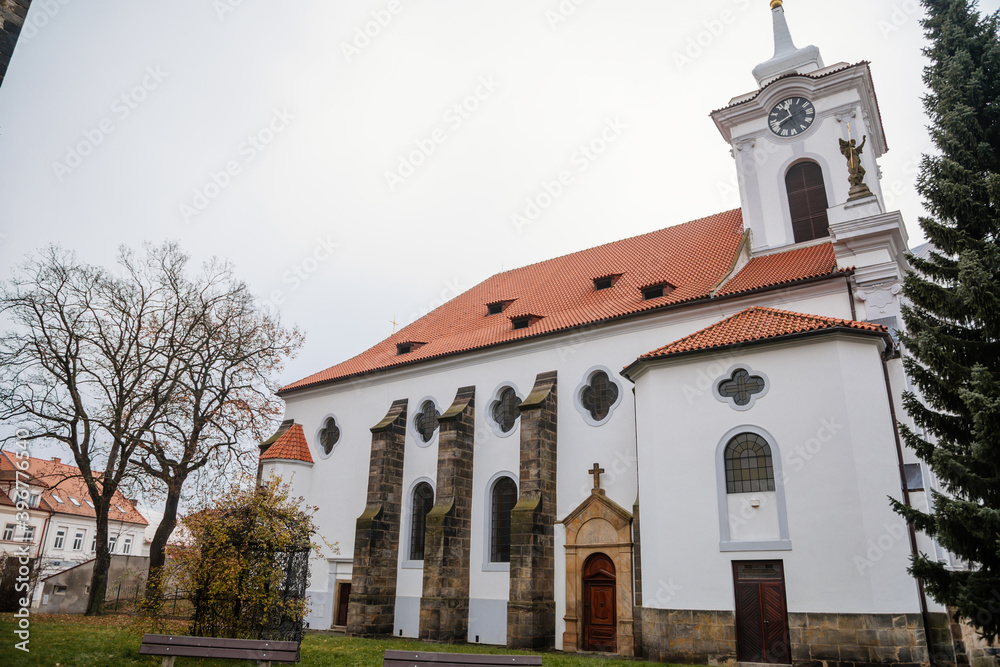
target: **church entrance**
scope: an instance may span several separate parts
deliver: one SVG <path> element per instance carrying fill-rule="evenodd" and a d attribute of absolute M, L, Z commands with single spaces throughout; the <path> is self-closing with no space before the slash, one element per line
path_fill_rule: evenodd
<path fill-rule="evenodd" d="M 614 564 L 608 556 L 598 553 L 591 556 L 586 562 L 583 575 L 583 600 L 584 604 L 583 625 L 584 650 L 613 652 L 617 652 L 617 620 L 615 599 L 616 595 L 616 576 Z"/>
<path fill-rule="evenodd" d="M 735 588 L 737 639 L 737 654 L 739 662 L 791 664 L 783 566 L 782 561 L 766 562 L 733 562 Z"/>

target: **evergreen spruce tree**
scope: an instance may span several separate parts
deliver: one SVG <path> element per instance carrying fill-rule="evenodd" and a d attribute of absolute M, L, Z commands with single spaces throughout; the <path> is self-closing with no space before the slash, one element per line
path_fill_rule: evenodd
<path fill-rule="evenodd" d="M 1000 636 L 1000 64 L 999 13 L 981 17 L 973 0 L 923 0 L 927 15 L 922 24 L 929 42 L 924 52 L 930 61 L 923 78 L 930 90 L 924 100 L 937 153 L 923 157 L 918 187 L 930 216 L 919 221 L 933 249 L 928 259 L 910 258 L 915 271 L 906 278 L 904 292 L 910 304 L 902 311 L 907 330 L 902 339 L 910 355 L 905 361 L 906 370 L 919 395 L 906 394 L 905 407 L 919 429 L 900 428 L 905 441 L 931 469 L 947 493 L 934 493 L 931 515 L 895 503 L 895 510 L 968 564 L 968 570 L 952 571 L 924 553 L 914 558 L 911 568 L 937 602 L 957 608 L 957 615 L 975 626 L 990 641 Z"/>

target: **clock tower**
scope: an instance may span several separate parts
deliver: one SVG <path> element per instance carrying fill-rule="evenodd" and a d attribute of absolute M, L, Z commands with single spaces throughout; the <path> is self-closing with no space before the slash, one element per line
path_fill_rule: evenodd
<path fill-rule="evenodd" d="M 770 0 L 774 37 L 774 57 L 753 69 L 759 89 L 736 97 L 711 115 L 736 160 L 744 224 L 750 238 L 749 251 L 754 255 L 768 254 L 794 247 L 832 241 L 841 268 L 854 267 L 860 304 L 871 290 L 889 290 L 893 296 L 892 307 L 869 314 L 868 319 L 886 319 L 898 315 L 898 285 L 905 270 L 906 234 L 900 213 L 885 211 L 878 160 L 888 149 L 868 62 L 825 65 L 817 46 L 797 47 L 791 37 L 781 0 Z"/>

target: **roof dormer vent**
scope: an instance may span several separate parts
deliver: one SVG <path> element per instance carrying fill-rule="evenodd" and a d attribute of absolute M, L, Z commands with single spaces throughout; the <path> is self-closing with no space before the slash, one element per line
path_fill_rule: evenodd
<path fill-rule="evenodd" d="M 541 316 L 531 315 L 515 316 L 511 318 L 512 328 L 514 330 L 519 330 L 528 328 L 543 318 Z"/>
<path fill-rule="evenodd" d="M 504 300 L 487 304 L 487 315 L 494 315 L 502 313 L 514 300 Z"/>
<path fill-rule="evenodd" d="M 666 296 L 676 288 L 668 283 L 659 283 L 661 284 L 651 285 L 641 289 L 643 300 L 650 300 L 660 298 Z"/>
<path fill-rule="evenodd" d="M 422 342 L 408 341 L 406 342 L 398 343 L 396 344 L 397 352 L 397 356 L 408 354 L 416 350 L 426 344 Z"/>
<path fill-rule="evenodd" d="M 593 279 L 594 289 L 596 291 L 600 291 L 612 288 L 622 274 L 613 274 Z"/>

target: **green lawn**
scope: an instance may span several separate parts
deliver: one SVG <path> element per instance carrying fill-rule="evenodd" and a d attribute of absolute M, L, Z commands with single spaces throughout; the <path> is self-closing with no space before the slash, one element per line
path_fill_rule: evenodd
<path fill-rule="evenodd" d="M 96 618 L 61 615 L 31 615 L 30 653 L 14 649 L 16 624 L 11 614 L 0 614 L 0 664 L 4 667 L 127 667 L 136 666 L 155 667 L 161 663 L 159 658 L 138 656 L 142 632 L 127 617 L 111 616 Z M 360 639 L 325 633 L 309 633 L 303 641 L 301 666 L 380 667 L 384 650 L 425 650 L 476 653 L 510 653 L 531 654 L 492 646 L 424 644 L 414 640 L 390 638 L 376 640 Z M 542 654 L 544 667 L 622 667 L 622 659 L 594 657 L 551 652 Z M 177 658 L 176 667 L 238 667 L 255 663 L 240 661 Z M 176 621 L 164 631 L 186 634 L 186 623 Z M 653 666 L 658 663 L 640 663 Z"/>

